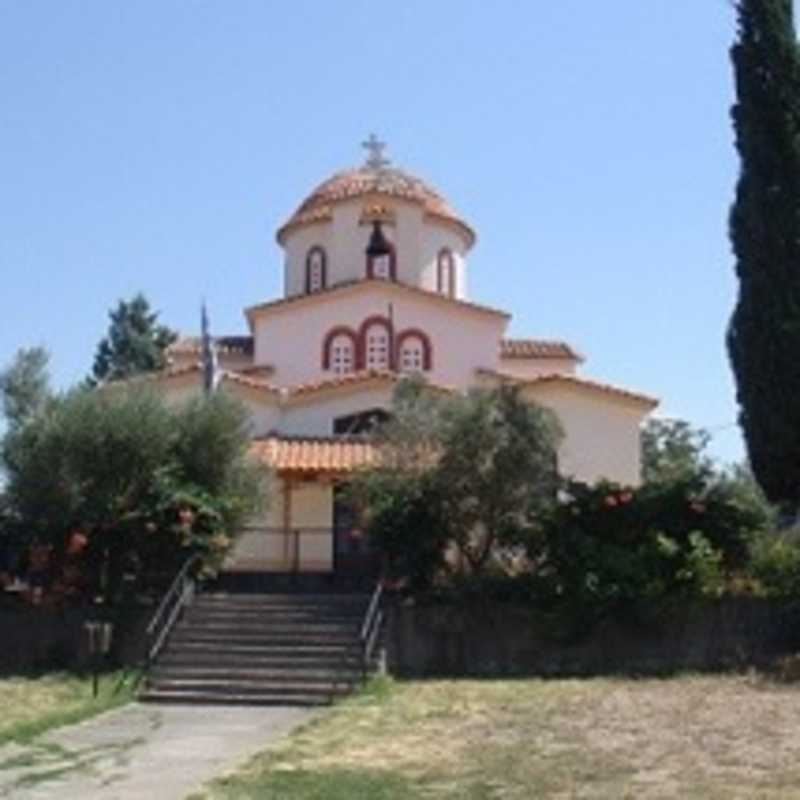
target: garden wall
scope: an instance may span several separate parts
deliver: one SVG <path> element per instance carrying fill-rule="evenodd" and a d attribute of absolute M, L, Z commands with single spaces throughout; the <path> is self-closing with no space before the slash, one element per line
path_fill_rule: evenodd
<path fill-rule="evenodd" d="M 470 608 L 442 605 L 413 606 L 394 602 L 388 610 L 385 640 L 388 671 L 400 676 L 540 675 L 657 674 L 686 670 L 699 671 L 765 665 L 777 657 L 800 650 L 800 605 L 749 598 L 734 598 L 718 601 L 682 605 L 652 624 L 634 627 L 604 622 L 583 639 L 568 643 L 559 641 L 541 615 L 522 607 L 488 603 Z"/>
<path fill-rule="evenodd" d="M 3 603 L 0 607 L 0 674 L 9 674 L 40 670 L 65 669 L 82 669 L 91 666 L 85 624 L 97 614 L 92 608 L 73 607 L 57 610 L 30 606 L 22 603 Z M 133 664 L 139 662 L 143 654 L 143 630 L 153 610 L 148 608 L 133 610 L 117 623 L 112 641 L 111 662 L 118 664 Z"/>

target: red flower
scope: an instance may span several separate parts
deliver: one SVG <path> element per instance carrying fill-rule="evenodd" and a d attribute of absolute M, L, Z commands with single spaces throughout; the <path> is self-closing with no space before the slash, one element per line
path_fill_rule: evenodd
<path fill-rule="evenodd" d="M 68 542 L 66 551 L 68 555 L 78 555 L 88 546 L 88 537 L 84 534 L 78 531 L 72 533 Z"/>
<path fill-rule="evenodd" d="M 619 495 L 619 503 L 624 504 L 630 503 L 633 499 L 633 492 L 627 491 Z"/>
<path fill-rule="evenodd" d="M 608 507 L 614 507 L 618 505 L 618 498 L 613 495 L 607 495 L 603 503 Z"/>

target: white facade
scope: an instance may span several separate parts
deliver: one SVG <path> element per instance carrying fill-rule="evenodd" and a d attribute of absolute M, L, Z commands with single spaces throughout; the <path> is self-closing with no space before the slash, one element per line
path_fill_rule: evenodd
<path fill-rule="evenodd" d="M 363 168 L 341 173 L 318 186 L 277 234 L 284 251 L 284 296 L 246 309 L 250 336 L 221 337 L 222 389 L 235 392 L 250 409 L 253 436 L 314 442 L 333 441 L 343 431 L 343 418 L 378 409 L 389 409 L 394 384 L 402 372 L 421 372 L 432 385 L 461 392 L 474 385 L 510 381 L 523 385 L 524 396 L 555 411 L 565 433 L 559 456 L 560 470 L 587 483 L 605 479 L 625 484 L 639 483 L 639 430 L 642 421 L 657 403 L 649 397 L 582 378 L 577 368 L 583 359 L 565 343 L 549 341 L 504 339 L 510 314 L 479 305 L 468 298 L 468 256 L 476 235 L 439 194 L 417 178 L 388 167 L 373 155 Z M 280 568 L 299 556 L 302 568 L 325 571 L 334 568 L 334 491 L 337 470 L 287 462 L 278 465 L 269 516 L 240 541 L 234 558 L 242 566 Z M 197 340 L 184 340 L 173 350 L 173 366 L 159 383 L 171 401 L 180 402 L 200 390 L 201 374 L 195 367 L 200 351 Z M 323 531 L 322 535 L 291 539 L 299 529 Z M 264 539 L 266 529 L 285 533 Z"/>

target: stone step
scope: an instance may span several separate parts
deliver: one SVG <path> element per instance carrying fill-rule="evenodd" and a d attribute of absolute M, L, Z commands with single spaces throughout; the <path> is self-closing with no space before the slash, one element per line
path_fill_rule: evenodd
<path fill-rule="evenodd" d="M 139 694 L 140 702 L 174 704 L 226 705 L 290 706 L 313 707 L 330 705 L 332 698 L 315 695 L 295 695 L 288 697 L 280 692 L 263 692 L 255 694 L 239 695 L 232 693 L 201 692 L 189 690 L 169 691 L 158 689 L 147 689 Z"/>
<path fill-rule="evenodd" d="M 171 635 L 169 639 L 169 645 L 198 644 L 213 644 L 221 650 L 235 645 L 273 645 L 296 646 L 334 644 L 344 645 L 357 643 L 359 639 L 351 634 L 339 632 L 330 632 L 326 633 L 316 632 L 304 633 L 300 631 L 273 632 L 267 631 L 252 632 L 231 630 L 224 633 L 220 633 L 197 631 L 185 631 L 178 627 Z"/>
<path fill-rule="evenodd" d="M 281 695 L 287 698 L 298 696 L 309 696 L 332 697 L 352 691 L 355 681 L 281 681 L 234 679 L 202 679 L 181 678 L 160 680 L 148 679 L 147 690 L 155 690 L 165 692 L 197 692 L 205 694 L 230 694 L 241 696 L 264 694 Z"/>
<path fill-rule="evenodd" d="M 262 667 L 249 664 L 237 666 L 199 665 L 192 666 L 160 664 L 151 671 L 147 680 L 153 683 L 178 680 L 237 681 L 272 682 L 277 683 L 308 682 L 312 683 L 327 682 L 336 683 L 340 682 L 353 683 L 360 679 L 362 672 L 355 664 L 346 667 L 342 665 L 326 667 L 317 664 Z"/>
<path fill-rule="evenodd" d="M 281 619 L 303 621 L 316 619 L 351 621 L 363 619 L 367 609 L 352 610 L 335 608 L 293 608 L 277 609 L 269 607 L 265 608 L 215 608 L 191 606 L 184 611 L 184 618 L 189 619 L 194 617 L 220 619 L 235 621 L 241 620 L 260 619 L 277 620 Z"/>
<path fill-rule="evenodd" d="M 252 664 L 259 666 L 296 665 L 302 667 L 313 664 L 325 667 L 361 663 L 362 653 L 361 648 L 293 648 L 271 647 L 239 649 L 227 652 L 220 652 L 216 650 L 183 647 L 179 648 L 169 648 L 162 652 L 157 660 L 158 664 L 181 666 L 236 666 Z"/>
<path fill-rule="evenodd" d="M 260 636 L 269 637 L 296 634 L 305 637 L 318 635 L 322 637 L 335 636 L 358 638 L 360 626 L 349 623 L 288 623 L 282 622 L 266 623 L 257 621 L 253 622 L 230 624 L 194 619 L 183 622 L 174 632 L 189 635 L 217 636 L 224 638 L 232 634 L 239 636 Z"/>
<path fill-rule="evenodd" d="M 266 606 L 271 607 L 346 607 L 367 606 L 370 599 L 369 595 L 357 594 L 246 594 L 215 594 L 201 593 L 194 598 L 194 604 L 201 606 L 252 607 Z"/>
<path fill-rule="evenodd" d="M 345 654 L 356 654 L 361 652 L 361 643 L 349 640 L 339 642 L 317 641 L 298 643 L 277 642 L 273 641 L 261 643 L 251 641 L 231 643 L 224 647 L 219 647 L 217 642 L 197 641 L 177 641 L 173 639 L 162 652 L 163 658 L 180 652 L 188 656 L 199 656 L 208 655 L 221 658 L 232 656 L 251 657 L 261 655 L 293 657 L 310 657 L 339 656 Z"/>

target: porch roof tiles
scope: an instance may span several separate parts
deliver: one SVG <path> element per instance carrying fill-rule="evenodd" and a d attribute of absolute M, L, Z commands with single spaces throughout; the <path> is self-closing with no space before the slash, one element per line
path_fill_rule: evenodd
<path fill-rule="evenodd" d="M 252 443 L 250 452 L 258 461 L 282 474 L 292 474 L 309 475 L 317 473 L 328 473 L 339 474 L 352 472 L 359 468 L 376 464 L 378 459 L 377 448 L 366 439 L 353 437 L 295 437 L 272 435 L 262 439 L 257 439 Z"/>

